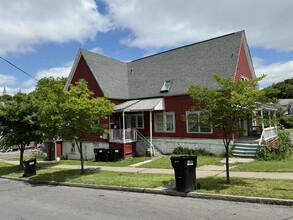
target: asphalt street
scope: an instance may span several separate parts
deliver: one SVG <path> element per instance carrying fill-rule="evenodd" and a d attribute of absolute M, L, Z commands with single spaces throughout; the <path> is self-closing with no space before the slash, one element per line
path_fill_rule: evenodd
<path fill-rule="evenodd" d="M 0 219 L 14 220 L 55 219 L 68 219 L 72 220 L 79 219 L 166 219 L 170 220 L 175 219 L 258 219 L 273 219 L 277 220 L 280 219 L 293 220 L 293 208 L 280 206 L 244 203 L 178 197 L 149 194 L 135 193 L 81 188 L 58 186 L 36 185 L 32 185 L 28 183 L 9 180 L 4 179 L 0 179 Z"/>

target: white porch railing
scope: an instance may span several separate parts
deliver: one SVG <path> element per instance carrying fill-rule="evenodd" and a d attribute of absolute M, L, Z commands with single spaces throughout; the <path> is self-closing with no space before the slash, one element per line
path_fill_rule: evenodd
<path fill-rule="evenodd" d="M 262 140 L 265 140 L 266 141 L 277 136 L 277 127 L 267 127 L 269 128 L 264 128 L 261 135 L 259 143 L 259 145 L 261 144 Z"/>
<path fill-rule="evenodd" d="M 128 143 L 131 142 L 137 141 L 137 130 L 134 128 L 128 128 L 126 129 L 111 129 L 110 132 L 110 142 Z M 125 131 L 125 140 L 123 134 Z"/>

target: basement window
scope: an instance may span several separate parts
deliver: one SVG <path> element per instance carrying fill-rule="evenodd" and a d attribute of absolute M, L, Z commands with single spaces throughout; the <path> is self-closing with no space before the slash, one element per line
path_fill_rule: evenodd
<path fill-rule="evenodd" d="M 171 84 L 171 80 L 166 80 L 168 81 L 165 81 L 162 87 L 160 92 L 168 92 Z"/>

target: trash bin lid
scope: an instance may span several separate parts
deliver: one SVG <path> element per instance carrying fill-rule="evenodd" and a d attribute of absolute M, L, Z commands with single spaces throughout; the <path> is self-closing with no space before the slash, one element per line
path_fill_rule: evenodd
<path fill-rule="evenodd" d="M 34 161 L 35 163 L 36 159 L 37 158 L 30 158 L 22 162 L 30 162 Z"/>
<path fill-rule="evenodd" d="M 197 158 L 197 156 L 185 155 L 181 156 L 173 156 L 169 159 L 171 159 L 171 161 L 174 161 L 177 160 L 175 161 L 180 160 L 196 160 Z"/>

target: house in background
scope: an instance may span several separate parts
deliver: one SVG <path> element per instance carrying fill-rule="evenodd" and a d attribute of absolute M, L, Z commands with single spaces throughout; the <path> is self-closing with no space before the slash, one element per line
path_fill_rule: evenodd
<path fill-rule="evenodd" d="M 223 149 L 222 134 L 218 129 L 200 126 L 193 120 L 183 120 L 182 116 L 199 114 L 199 112 L 189 112 L 190 107 L 194 105 L 193 101 L 185 92 L 191 84 L 204 86 L 213 89 L 221 89 L 213 77 L 214 73 L 222 77 L 231 77 L 236 81 L 256 78 L 244 31 L 230 34 L 156 54 L 129 62 L 124 62 L 82 49 L 79 50 L 68 79 L 65 89 L 68 89 L 69 84 L 73 84 L 80 79 L 84 79 L 88 82 L 88 86 L 96 97 L 107 96 L 111 102 L 116 103 L 115 113 L 106 120 L 100 122 L 108 124 L 111 133 L 98 136 L 86 136 L 84 147 L 85 159 L 94 159 L 93 148 L 121 148 L 123 158 L 135 153 L 142 155 L 158 153 L 171 154 L 175 148 L 180 146 L 197 149 L 201 148 L 217 154 L 222 153 Z M 69 141 L 63 141 L 63 154 L 68 154 L 68 159 L 79 159 L 79 154 L 76 146 Z M 245 131 L 245 136 L 249 135 L 257 125 L 256 120 L 244 119 L 240 122 Z M 262 127 L 262 140 L 270 140 L 276 136 L 276 127 L 266 128 L 269 132 L 264 133 L 266 129 Z M 272 109 L 264 107 L 260 112 L 274 111 Z M 245 154 L 248 156 L 252 153 L 250 147 Z M 240 151 L 245 151 L 242 143 Z M 239 135 L 234 135 L 234 139 L 239 138 Z M 253 143 L 243 143 L 248 145 Z"/>
<path fill-rule="evenodd" d="M 286 116 L 293 116 L 293 99 L 280 99 L 279 101 L 279 105 L 283 110 L 284 111 Z"/>

